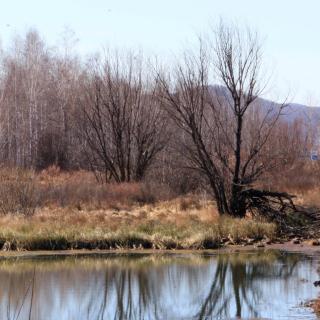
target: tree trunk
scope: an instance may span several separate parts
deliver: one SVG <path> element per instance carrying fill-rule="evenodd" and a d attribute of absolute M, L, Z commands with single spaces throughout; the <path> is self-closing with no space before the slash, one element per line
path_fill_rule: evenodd
<path fill-rule="evenodd" d="M 230 212 L 233 216 L 241 218 L 245 217 L 246 211 L 246 207 L 245 200 L 241 193 L 242 187 L 240 184 L 240 174 L 241 154 L 242 132 L 242 128 L 243 116 L 240 112 L 240 102 L 237 102 L 235 106 L 235 110 L 237 110 L 237 128 L 235 137 L 236 143 L 235 154 L 235 165 L 232 186 L 230 204 Z"/>
<path fill-rule="evenodd" d="M 245 199 L 242 194 L 242 188 L 236 185 L 234 185 L 232 189 L 232 192 L 230 202 L 230 214 L 236 217 L 242 218 L 245 217 L 246 213 L 246 204 Z"/>
<path fill-rule="evenodd" d="M 212 178 L 211 178 L 209 182 L 215 198 L 217 204 L 217 208 L 220 215 L 225 214 L 230 214 L 230 212 L 227 200 L 225 189 L 223 183 L 217 183 L 217 181 Z"/>

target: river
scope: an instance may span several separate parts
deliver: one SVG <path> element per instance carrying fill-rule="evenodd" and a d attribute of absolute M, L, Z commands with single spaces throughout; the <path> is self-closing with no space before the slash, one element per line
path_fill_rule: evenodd
<path fill-rule="evenodd" d="M 320 291 L 312 285 L 314 281 L 320 279 L 320 257 L 314 254 L 310 255 L 269 250 L 265 251 L 211 254 L 207 253 L 178 253 L 144 254 L 112 253 L 75 256 L 51 256 L 32 258 L 19 258 L 1 259 L 0 264 L 0 319 L 68 320 L 137 319 L 267 319 L 318 319 L 310 308 L 304 307 L 304 303 L 318 296 Z"/>

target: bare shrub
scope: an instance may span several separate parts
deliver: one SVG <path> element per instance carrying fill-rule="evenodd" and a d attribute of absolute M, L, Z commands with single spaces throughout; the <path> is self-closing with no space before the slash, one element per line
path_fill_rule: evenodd
<path fill-rule="evenodd" d="M 198 197 L 195 197 L 190 196 L 186 197 L 180 198 L 179 205 L 179 207 L 181 211 L 185 211 L 191 209 L 198 209 L 198 211 L 201 207 L 201 205 L 199 201 Z"/>
<path fill-rule="evenodd" d="M 141 184 L 139 192 L 135 195 L 134 195 L 133 199 L 140 204 L 154 204 L 156 201 L 156 195 L 151 188 L 144 184 Z"/>
<path fill-rule="evenodd" d="M 37 199 L 35 185 L 35 175 L 33 171 L 26 170 L 20 169 L 2 169 L 0 172 L 0 177 L 1 181 L 0 188 L 0 210 L 2 214 L 15 213 L 20 213 L 26 216 L 31 216 L 34 214 L 37 204 Z"/>
<path fill-rule="evenodd" d="M 39 196 L 39 201 L 42 206 L 47 206 L 74 207 L 80 210 L 85 207 L 94 209 L 107 208 L 116 208 L 118 209 L 131 207 L 133 205 L 153 204 L 158 201 L 172 199 L 176 195 L 166 186 L 154 183 L 115 183 L 103 184 L 99 183 L 91 173 L 86 171 L 64 172 L 53 166 L 41 172 L 37 177 L 37 188 Z"/>
<path fill-rule="evenodd" d="M 320 172 L 319 164 L 314 162 L 314 163 L 308 159 L 297 159 L 294 164 L 288 167 L 283 166 L 269 172 L 263 176 L 260 182 L 262 187 L 266 189 L 272 189 L 275 185 L 279 188 L 288 192 L 293 193 L 305 193 L 314 190 L 319 186 Z"/>

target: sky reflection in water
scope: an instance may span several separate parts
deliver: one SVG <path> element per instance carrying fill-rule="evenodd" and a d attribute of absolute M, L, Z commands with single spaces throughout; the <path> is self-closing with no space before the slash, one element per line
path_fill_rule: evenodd
<path fill-rule="evenodd" d="M 274 319 L 317 319 L 310 309 L 302 307 L 301 303 L 318 296 L 319 290 L 311 284 L 320 277 L 316 269 L 320 266 L 318 257 L 272 251 L 266 252 L 222 254 L 212 256 L 196 254 L 156 255 L 145 254 L 133 255 L 101 255 L 93 257 L 79 257 L 13 260 L 0 262 L 0 319 L 70 320 L 137 319 L 226 319 L 241 317 L 245 319 L 255 318 Z"/>

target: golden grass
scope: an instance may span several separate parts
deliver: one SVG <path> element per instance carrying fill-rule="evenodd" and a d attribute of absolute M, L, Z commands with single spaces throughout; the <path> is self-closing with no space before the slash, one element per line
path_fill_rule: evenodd
<path fill-rule="evenodd" d="M 309 207 L 320 207 L 320 165 L 319 161 L 313 161 L 307 160 L 303 161 L 297 162 L 287 168 L 282 168 L 281 171 L 276 170 L 265 175 L 258 185 L 264 189 L 282 191 L 287 192 L 296 196 L 295 201 L 296 204 Z"/>
<path fill-rule="evenodd" d="M 271 238 L 275 236 L 276 228 L 274 224 L 248 219 L 232 219 L 228 217 L 219 217 L 215 205 L 205 194 L 178 196 L 164 186 L 155 184 L 135 183 L 110 184 L 102 185 L 97 182 L 92 174 L 84 171 L 70 172 L 62 172 L 56 167 L 52 167 L 39 173 L 15 168 L 0 169 L 0 176 L 4 182 L 1 186 L 0 201 L 3 209 L 0 218 L 0 246 L 5 250 L 52 250 L 88 248 L 86 249 L 133 248 L 177 249 L 190 248 L 217 248 L 221 243 L 223 238 L 229 238 L 230 242 L 236 243 L 245 238 L 260 239 L 265 236 Z M 25 203 L 31 206 L 26 212 Z"/>
<path fill-rule="evenodd" d="M 236 219 L 228 217 L 219 217 L 213 204 L 209 202 L 204 207 L 192 206 L 188 209 L 180 211 L 180 199 L 162 202 L 155 205 L 134 206 L 129 210 L 106 210 L 102 209 L 89 211 L 67 208 L 51 208 L 47 207 L 38 209 L 33 217 L 26 218 L 21 215 L 8 215 L 0 217 L 0 241 L 4 245 L 4 249 L 19 250 L 72 249 L 83 248 L 94 249 L 149 248 L 162 249 L 215 248 L 219 246 L 223 238 L 229 237 L 234 243 L 238 243 L 243 239 L 247 238 L 260 239 L 265 236 L 271 238 L 276 235 L 276 228 L 274 224 L 248 219 Z"/>
<path fill-rule="evenodd" d="M 296 192 L 295 194 L 297 195 L 296 202 L 296 203 L 304 206 L 315 207 L 320 207 L 320 187 L 316 187 L 310 190 L 306 190 L 305 192 Z"/>

